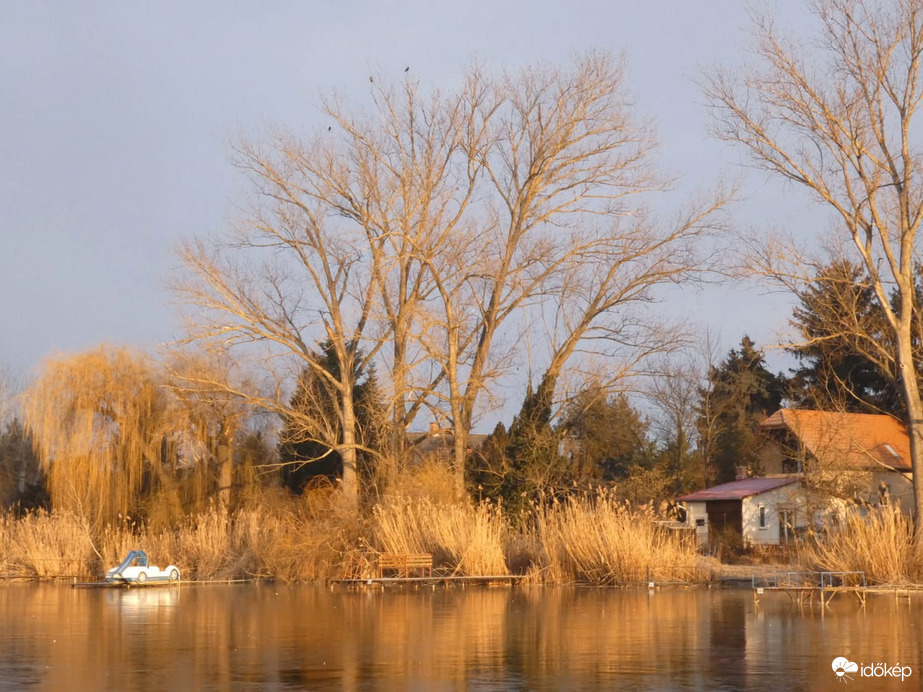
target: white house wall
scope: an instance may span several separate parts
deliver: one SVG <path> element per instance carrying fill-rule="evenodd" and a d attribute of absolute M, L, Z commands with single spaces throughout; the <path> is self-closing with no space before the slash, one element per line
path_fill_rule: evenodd
<path fill-rule="evenodd" d="M 808 518 L 805 503 L 805 498 L 801 483 L 797 482 L 748 497 L 741 500 L 741 513 L 743 538 L 746 543 L 761 545 L 778 545 L 780 541 L 780 528 L 779 523 L 780 509 L 787 509 L 794 512 L 794 521 L 796 526 L 801 527 L 805 526 Z M 695 527 L 698 544 L 703 547 L 709 543 L 709 528 L 707 512 L 707 503 L 703 501 L 689 501 L 685 503 L 687 525 Z M 760 505 L 766 508 L 766 528 L 760 528 L 759 515 Z"/>
<path fill-rule="evenodd" d="M 890 501 L 909 514 L 913 507 L 913 487 L 911 474 L 903 474 L 892 471 L 877 471 L 872 474 L 870 494 L 870 501 L 876 504 L 880 501 L 878 490 L 882 485 L 887 490 Z"/>
<path fill-rule="evenodd" d="M 794 510 L 794 522 L 800 526 L 805 524 L 804 494 L 800 483 L 793 483 L 742 499 L 742 528 L 744 541 L 755 545 L 778 545 L 780 541 L 780 509 Z M 760 506 L 765 507 L 765 528 L 760 528 Z"/>
<path fill-rule="evenodd" d="M 687 525 L 695 527 L 696 531 L 697 545 L 704 546 L 708 545 L 709 533 L 708 519 L 705 502 L 696 502 L 690 501 L 685 503 L 686 511 L 686 521 Z"/>
<path fill-rule="evenodd" d="M 779 545 L 779 513 L 777 508 L 770 498 L 771 493 L 767 492 L 742 499 L 742 528 L 744 543 L 764 545 Z M 759 523 L 760 507 L 765 507 L 765 527 L 761 529 Z"/>

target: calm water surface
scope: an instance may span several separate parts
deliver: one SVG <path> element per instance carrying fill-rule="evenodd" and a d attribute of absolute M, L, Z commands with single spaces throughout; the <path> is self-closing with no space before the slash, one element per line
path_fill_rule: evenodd
<path fill-rule="evenodd" d="M 91 590 L 32 584 L 0 586 L 0 690 L 294 690 L 298 689 L 533 690 L 915 690 L 923 688 L 923 597 L 872 596 L 863 610 L 852 598 L 838 597 L 826 611 L 797 608 L 784 594 L 766 595 L 757 608 L 748 590 L 659 590 L 654 592 L 559 588 L 378 590 L 260 585 L 159 587 Z M 839 655 L 861 664 L 909 665 L 913 674 L 905 681 L 854 674 L 844 687 L 830 665 Z"/>

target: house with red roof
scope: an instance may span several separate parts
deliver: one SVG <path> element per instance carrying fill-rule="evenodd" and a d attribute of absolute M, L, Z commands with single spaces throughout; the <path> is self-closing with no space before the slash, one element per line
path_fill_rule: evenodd
<path fill-rule="evenodd" d="M 803 476 L 809 488 L 835 496 L 874 505 L 886 500 L 897 504 L 909 511 L 912 505 L 912 483 L 909 436 L 904 425 L 893 416 L 804 410 L 781 409 L 763 422 L 760 427 L 766 439 L 760 461 L 760 475 L 769 476 L 791 474 Z"/>
<path fill-rule="evenodd" d="M 745 545 L 784 545 L 808 528 L 820 529 L 830 517 L 840 514 L 846 505 L 874 505 L 890 501 L 909 511 L 912 506 L 912 484 L 909 437 L 904 425 L 893 416 L 783 409 L 764 420 L 760 427 L 765 440 L 758 468 L 740 468 L 737 480 L 676 498 L 686 508 L 686 524 L 695 527 L 700 546 L 713 545 L 725 531 L 740 535 Z"/>
<path fill-rule="evenodd" d="M 796 532 L 802 529 L 809 518 L 805 512 L 804 489 L 801 480 L 794 476 L 769 478 L 744 478 L 681 496 L 676 499 L 686 508 L 686 524 L 695 527 L 697 539 L 700 546 L 714 544 L 727 532 L 740 535 L 745 545 L 774 545 L 787 544 L 793 540 Z"/>

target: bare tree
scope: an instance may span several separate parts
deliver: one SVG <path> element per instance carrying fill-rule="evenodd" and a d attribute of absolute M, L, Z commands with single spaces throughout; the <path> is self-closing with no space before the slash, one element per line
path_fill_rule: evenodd
<path fill-rule="evenodd" d="M 656 367 L 658 375 L 650 379 L 647 396 L 654 408 L 652 422 L 655 435 L 660 441 L 666 468 L 673 485 L 673 492 L 678 495 L 683 489 L 688 463 L 691 459 L 696 439 L 697 408 L 701 400 L 700 396 L 704 368 L 692 358 L 681 359 L 681 356 L 659 358 Z"/>
<path fill-rule="evenodd" d="M 432 273 L 433 257 L 443 254 L 469 216 L 488 133 L 484 124 L 490 113 L 481 112 L 486 93 L 485 79 L 478 69 L 471 71 L 462 89 L 453 94 L 422 95 L 418 83 L 407 79 L 400 89 L 389 88 L 381 79 L 372 88 L 376 120 L 355 117 L 335 99 L 327 99 L 324 109 L 345 136 L 348 165 L 345 169 L 316 170 L 315 175 L 324 176 L 337 197 L 331 200 L 339 214 L 353 221 L 366 234 L 373 275 L 378 284 L 379 314 L 387 325 L 389 357 L 385 359 L 391 384 L 392 453 L 400 456 L 406 440 L 405 433 L 423 407 L 432 407 L 431 397 L 445 377 L 445 370 L 432 367 L 418 341 L 423 306 L 435 291 Z"/>
<path fill-rule="evenodd" d="M 340 454 L 343 461 L 342 491 L 349 504 L 356 504 L 359 490 L 356 472 L 356 411 L 353 399 L 354 373 L 365 370 L 380 348 L 381 340 L 362 351 L 379 287 L 376 268 L 370 266 L 367 239 L 362 227 L 340 213 L 339 203 L 341 191 L 331 184 L 331 176 L 350 177 L 349 163 L 332 145 L 317 139 L 307 144 L 279 135 L 271 152 L 246 144 L 239 149 L 239 164 L 250 174 L 261 200 L 230 241 L 208 244 L 200 240 L 186 244 L 181 250 L 183 260 L 194 278 L 175 287 L 189 302 L 204 308 L 191 329 L 194 338 L 220 339 L 230 346 L 259 342 L 297 359 L 301 367 L 309 369 L 336 393 L 338 426 L 312 420 L 305 429 Z M 314 355 L 315 343 L 328 339 L 340 366 L 336 374 L 324 369 Z M 280 413 L 286 409 L 281 386 L 276 397 L 250 399 Z M 339 436 L 323 434 L 337 428 Z"/>
<path fill-rule="evenodd" d="M 917 234 L 923 215 L 923 188 L 920 181 L 919 156 L 913 124 L 923 91 L 919 70 L 923 53 L 923 3 L 919 0 L 893 0 L 885 3 L 862 0 L 817 0 L 813 9 L 820 22 L 819 42 L 805 43 L 779 33 L 770 19 L 755 17 L 759 67 L 740 78 L 722 70 L 712 73 L 705 87 L 713 105 L 718 136 L 743 146 L 757 166 L 805 188 L 836 215 L 836 229 L 845 234 L 868 273 L 870 284 L 894 337 L 895 358 L 906 405 L 915 484 L 914 492 L 916 515 L 923 518 L 923 406 L 913 364 L 914 273 L 918 262 Z M 793 276 L 787 258 L 764 251 L 754 257 L 756 270 L 775 277 Z M 917 521 L 918 537 L 923 537 L 923 521 Z M 890 288 L 897 298 L 890 302 Z"/>
<path fill-rule="evenodd" d="M 550 399 L 562 370 L 582 345 L 602 354 L 617 344 L 639 346 L 652 333 L 629 307 L 651 300 L 653 287 L 691 274 L 692 239 L 703 232 L 726 200 L 720 194 L 711 202 L 694 207 L 673 226 L 652 223 L 635 197 L 668 186 L 652 166 L 653 133 L 634 118 L 621 64 L 604 55 L 591 54 L 577 60 L 569 69 L 531 68 L 499 79 L 480 107 L 491 145 L 480 155 L 484 178 L 482 211 L 451 244 L 430 263 L 437 300 L 430 317 L 438 336 L 428 335 L 431 355 L 443 365 L 455 443 L 454 451 L 457 481 L 461 485 L 468 435 L 479 400 L 489 393 L 489 385 L 508 370 L 510 352 L 522 336 L 521 325 L 544 313 L 555 315 L 546 332 L 550 345 L 549 364 L 535 394 Z"/>
<path fill-rule="evenodd" d="M 703 372 L 699 381 L 696 425 L 698 454 L 701 465 L 703 487 L 708 487 L 710 482 L 710 469 L 713 465 L 718 441 L 723 433 L 725 421 L 723 399 L 716 390 L 717 384 L 710 375 L 719 367 L 720 360 L 717 342 L 713 335 L 706 331 L 696 349 Z"/>
<path fill-rule="evenodd" d="M 177 457 L 184 447 L 199 459 L 193 459 L 194 472 L 206 477 L 198 490 L 206 497 L 217 480 L 217 495 L 219 504 L 227 509 L 231 504 L 234 481 L 235 450 L 237 439 L 252 408 L 249 404 L 255 397 L 255 388 L 240 377 L 228 353 L 220 349 L 185 351 L 176 350 L 168 355 L 169 380 L 166 385 L 175 396 L 177 425 L 171 436 L 180 436 L 186 439 L 175 440 Z"/>
<path fill-rule="evenodd" d="M 306 143 L 279 135 L 268 152 L 254 146 L 241 146 L 241 165 L 251 174 L 261 199 L 232 242 L 187 245 L 183 259 L 197 279 L 181 288 L 191 302 L 207 309 L 197 320 L 194 336 L 220 338 L 230 343 L 268 342 L 312 371 L 337 391 L 336 424 L 305 420 L 305 431 L 344 457 L 344 491 L 355 496 L 356 414 L 352 393 L 356 375 L 370 363 L 385 361 L 396 450 L 407 428 L 424 407 L 452 423 L 456 482 L 463 489 L 468 435 L 480 407 L 514 359 L 517 337 L 543 303 L 562 317 L 555 329 L 549 387 L 582 343 L 638 343 L 646 331 L 636 316 L 617 312 L 650 299 L 653 286 L 682 278 L 692 270 L 693 240 L 706 229 L 723 198 L 693 208 L 672 224 L 656 225 L 632 197 L 667 186 L 653 171 L 653 133 L 634 118 L 621 64 L 604 55 L 589 54 L 566 69 L 536 67 L 492 78 L 473 68 L 458 93 L 425 97 L 411 80 L 397 90 L 372 82 L 372 113 L 358 118 L 331 97 L 323 106 L 337 126 Z M 335 378 L 312 357 L 315 343 L 330 340 L 340 366 Z"/>

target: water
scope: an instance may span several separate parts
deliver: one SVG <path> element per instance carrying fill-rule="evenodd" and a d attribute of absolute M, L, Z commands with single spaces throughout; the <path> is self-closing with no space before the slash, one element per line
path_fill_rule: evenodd
<path fill-rule="evenodd" d="M 808 690 L 915 690 L 923 688 L 923 597 L 870 596 L 864 609 L 851 596 L 839 595 L 827 610 L 800 608 L 782 594 L 766 594 L 757 608 L 748 590 L 660 590 L 653 592 L 571 588 L 462 588 L 381 591 L 263 585 L 154 587 L 125 589 L 72 589 L 66 586 L 21 584 L 0 587 L 0 690 L 295 690 L 299 689 L 388 690 Z M 864 677 L 855 672 L 845 688 L 830 665 L 840 655 L 858 663 L 910 666 L 913 675 L 906 680 Z"/>

